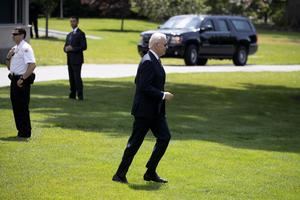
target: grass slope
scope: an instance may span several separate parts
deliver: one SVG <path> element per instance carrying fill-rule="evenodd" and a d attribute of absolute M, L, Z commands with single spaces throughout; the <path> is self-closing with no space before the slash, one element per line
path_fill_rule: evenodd
<path fill-rule="evenodd" d="M 151 133 L 147 136 L 128 173 L 129 185 L 123 185 L 112 182 L 111 178 L 119 163 L 131 129 L 132 119 L 129 113 L 134 89 L 133 78 L 117 79 L 85 79 L 86 100 L 82 102 L 67 100 L 68 86 L 67 80 L 35 84 L 32 88 L 31 105 L 31 114 L 33 129 L 33 139 L 29 142 L 20 142 L 13 140 L 16 133 L 9 98 L 9 88 L 0 88 L 0 199 L 123 199 L 263 199 L 299 199 L 300 193 L 300 99 L 300 73 L 209 73 L 179 75 L 173 74 L 168 76 L 167 90 L 174 92 L 176 99 L 167 105 L 169 124 L 173 137 L 168 150 L 158 169 L 160 175 L 169 179 L 169 183 L 165 185 L 143 182 L 142 176 L 155 141 Z"/>

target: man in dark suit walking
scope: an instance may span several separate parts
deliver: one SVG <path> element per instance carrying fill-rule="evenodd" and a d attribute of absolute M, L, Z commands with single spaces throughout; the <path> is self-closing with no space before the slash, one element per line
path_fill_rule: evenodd
<path fill-rule="evenodd" d="M 128 183 L 126 175 L 134 157 L 141 145 L 148 131 L 151 130 L 156 138 L 156 143 L 151 156 L 146 166 L 147 170 L 144 176 L 144 181 L 151 181 L 163 183 L 167 183 L 167 180 L 159 177 L 156 171 L 158 164 L 165 152 L 169 143 L 171 137 L 165 115 L 165 100 L 169 101 L 173 98 L 173 94 L 164 91 L 165 77 L 165 71 L 160 61 L 160 57 L 165 54 L 167 47 L 167 40 L 165 35 L 161 33 L 155 33 L 150 37 L 149 46 L 150 50 L 142 59 L 139 65 L 135 79 L 136 89 L 132 110 L 132 114 L 134 117 L 133 129 L 132 134 L 129 139 L 120 164 L 117 171 L 111 180 L 123 183 Z"/>
<path fill-rule="evenodd" d="M 70 91 L 69 98 L 72 99 L 76 99 L 76 93 L 77 95 L 79 100 L 83 100 L 83 85 L 81 75 L 81 70 L 83 62 L 84 62 L 83 51 L 87 49 L 87 45 L 86 40 L 85 33 L 78 28 L 79 18 L 77 17 L 71 17 L 70 19 L 70 23 L 73 30 L 73 31 L 68 34 L 66 40 L 64 47 L 64 52 L 67 53 L 67 60 L 69 76 L 70 87 Z"/>

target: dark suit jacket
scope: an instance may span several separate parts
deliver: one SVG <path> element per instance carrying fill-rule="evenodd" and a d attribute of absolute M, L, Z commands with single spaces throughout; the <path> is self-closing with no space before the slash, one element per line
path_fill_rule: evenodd
<path fill-rule="evenodd" d="M 83 51 L 87 49 L 87 45 L 86 40 L 85 33 L 83 32 L 78 28 L 76 31 L 76 33 L 70 32 L 67 36 L 66 41 L 64 46 L 64 50 L 67 54 L 67 64 L 82 64 L 84 61 L 83 55 Z M 65 47 L 69 45 L 73 46 L 73 50 L 68 52 L 65 51 Z"/>
<path fill-rule="evenodd" d="M 131 113 L 136 117 L 153 118 L 159 116 L 165 116 L 165 100 L 162 100 L 163 96 L 164 87 L 165 81 L 165 73 L 164 69 L 160 63 L 153 54 L 149 51 L 142 59 L 138 67 L 137 73 L 135 79 L 136 89 Z"/>

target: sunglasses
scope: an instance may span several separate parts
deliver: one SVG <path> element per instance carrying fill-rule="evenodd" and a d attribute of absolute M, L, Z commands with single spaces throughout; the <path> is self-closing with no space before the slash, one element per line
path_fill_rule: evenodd
<path fill-rule="evenodd" d="M 13 36 L 21 35 L 23 33 L 12 33 Z"/>

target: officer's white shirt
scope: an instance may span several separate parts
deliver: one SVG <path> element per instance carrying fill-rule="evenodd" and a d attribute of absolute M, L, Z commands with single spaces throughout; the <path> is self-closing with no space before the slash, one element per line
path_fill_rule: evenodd
<path fill-rule="evenodd" d="M 29 62 L 30 63 L 36 63 L 33 50 L 31 46 L 24 40 L 22 40 L 19 45 L 16 45 L 12 48 L 14 48 L 14 53 L 16 53 L 12 56 L 10 64 L 10 72 L 17 75 L 23 75 L 27 70 Z"/>

